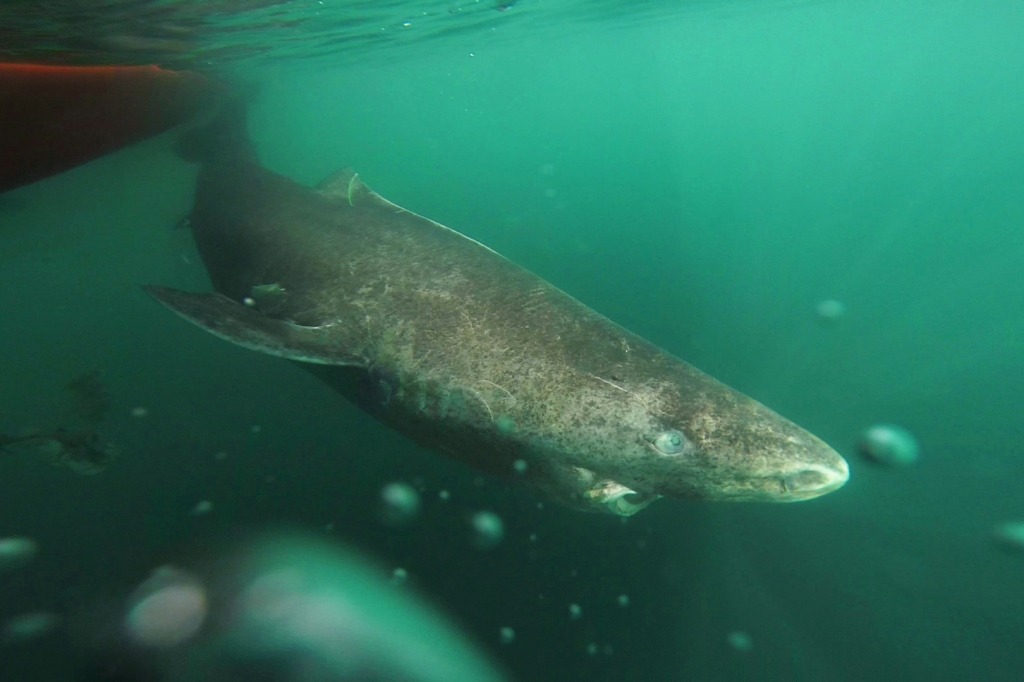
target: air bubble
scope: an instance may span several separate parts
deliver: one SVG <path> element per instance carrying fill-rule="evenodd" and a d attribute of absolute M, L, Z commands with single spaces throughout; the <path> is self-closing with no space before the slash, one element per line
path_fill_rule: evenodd
<path fill-rule="evenodd" d="M 846 307 L 842 302 L 832 299 L 820 301 L 816 306 L 815 310 L 818 317 L 822 320 L 828 322 L 835 322 L 842 318 L 846 313 Z"/>
<path fill-rule="evenodd" d="M 38 546 L 36 542 L 28 538 L 20 537 L 0 538 L 0 571 L 21 567 L 31 561 L 36 555 L 38 551 Z"/>
<path fill-rule="evenodd" d="M 47 635 L 53 632 L 60 623 L 60 617 L 54 614 L 46 612 L 33 612 L 11 618 L 4 624 L 3 633 L 5 641 L 10 644 L 17 644 L 27 642 Z"/>
<path fill-rule="evenodd" d="M 745 632 L 737 630 L 729 633 L 727 636 L 727 642 L 736 651 L 743 653 L 749 652 L 752 648 L 752 638 Z"/>
<path fill-rule="evenodd" d="M 381 496 L 384 504 L 383 515 L 385 523 L 392 525 L 400 525 L 408 523 L 415 519 L 420 509 L 420 495 L 412 486 L 402 482 L 392 482 L 384 486 L 381 492 Z"/>
<path fill-rule="evenodd" d="M 912 465 L 917 461 L 919 454 L 919 448 L 916 440 L 910 432 L 898 426 L 882 424 L 870 427 L 863 434 L 858 444 L 858 449 L 864 457 L 876 463 L 889 466 L 900 467 Z"/>
<path fill-rule="evenodd" d="M 470 522 L 474 532 L 474 544 L 479 549 L 485 550 L 494 548 L 501 543 L 504 533 L 504 524 L 499 516 L 489 511 L 480 511 L 472 516 Z"/>

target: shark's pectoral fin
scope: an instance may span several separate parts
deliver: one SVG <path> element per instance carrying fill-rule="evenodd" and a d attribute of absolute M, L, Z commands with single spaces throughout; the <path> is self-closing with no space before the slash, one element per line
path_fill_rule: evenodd
<path fill-rule="evenodd" d="M 364 360 L 333 342 L 329 327 L 306 327 L 275 319 L 220 294 L 212 293 L 191 293 L 163 287 L 143 286 L 145 291 L 177 314 L 218 337 L 250 349 L 293 360 L 326 365 L 364 365 Z"/>
<path fill-rule="evenodd" d="M 346 167 L 332 174 L 318 184 L 317 189 L 321 195 L 333 200 L 346 202 L 351 206 L 366 205 L 375 205 L 400 211 L 405 210 L 385 199 L 370 189 L 353 169 Z"/>

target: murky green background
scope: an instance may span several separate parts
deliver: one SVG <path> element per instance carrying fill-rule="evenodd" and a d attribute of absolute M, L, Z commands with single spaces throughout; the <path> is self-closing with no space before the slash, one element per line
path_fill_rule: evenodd
<path fill-rule="evenodd" d="M 478 637 L 521 680 L 684 680 L 705 681 L 1018 680 L 1024 665 L 1024 564 L 988 542 L 992 525 L 1024 516 L 1024 126 L 1024 6 L 1008 1 L 729 3 L 680 11 L 665 2 L 632 19 L 625 5 L 599 21 L 538 20 L 544 4 L 522 1 L 505 14 L 532 12 L 534 20 L 437 35 L 380 60 L 373 54 L 329 62 L 296 59 L 230 69 L 257 90 L 249 125 L 265 165 L 308 185 L 349 164 L 384 197 L 484 242 L 615 320 L 813 431 L 852 460 L 852 481 L 836 495 L 792 506 L 713 506 L 662 501 L 627 522 L 560 509 L 412 446 L 288 363 L 226 344 L 172 316 L 139 290 L 144 282 L 199 290 L 209 286 L 186 231 L 171 229 L 189 211 L 195 168 L 173 157 L 167 135 L 0 198 L 0 433 L 53 423 L 64 383 L 81 372 L 100 367 L 117 404 L 104 429 L 126 452 L 107 472 L 88 478 L 26 458 L 0 460 L 0 534 L 33 536 L 43 551 L 31 570 L 1 576 L 0 617 L 40 608 L 73 613 L 101 594 L 134 582 L 191 540 L 243 524 L 285 521 L 331 532 L 398 566 Z M 864 426 L 896 422 L 916 433 L 923 451 L 919 465 L 901 472 L 871 468 L 852 448 Z M 68 680 L 64 635 L 0 651 L 0 680 Z M 376 506 L 381 485 L 397 478 L 422 485 L 426 509 L 415 527 L 398 531 L 379 524 Z M 473 549 L 465 515 L 485 507 L 506 520 L 506 541 L 491 553 Z M 846 304 L 847 316 L 830 326 L 815 317 L 815 304 L 832 297 Z M 752 637 L 749 653 L 731 648 L 726 636 L 737 629 Z M 215 505 L 205 517 L 188 513 L 202 499 Z M 516 628 L 513 644 L 498 643 L 502 626 Z M 569 620 L 568 604 L 581 604 L 582 619 Z"/>

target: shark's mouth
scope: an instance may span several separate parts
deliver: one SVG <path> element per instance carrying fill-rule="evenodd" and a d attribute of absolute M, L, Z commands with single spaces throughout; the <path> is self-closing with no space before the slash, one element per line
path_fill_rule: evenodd
<path fill-rule="evenodd" d="M 598 483 L 585 493 L 588 500 L 602 511 L 625 517 L 631 516 L 647 507 L 651 503 L 662 496 L 656 493 L 643 493 L 635 491 L 617 482 L 610 480 L 605 480 Z"/>

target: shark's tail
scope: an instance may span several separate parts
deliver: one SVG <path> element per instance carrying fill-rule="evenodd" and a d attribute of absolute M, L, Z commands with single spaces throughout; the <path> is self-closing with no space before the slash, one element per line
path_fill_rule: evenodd
<path fill-rule="evenodd" d="M 244 95 L 234 95 L 224 101 L 213 115 L 203 122 L 184 132 L 174 145 L 175 152 L 183 159 L 196 163 L 209 161 L 215 158 L 255 158 L 255 150 L 249 137 L 247 125 L 247 111 L 250 98 Z"/>

